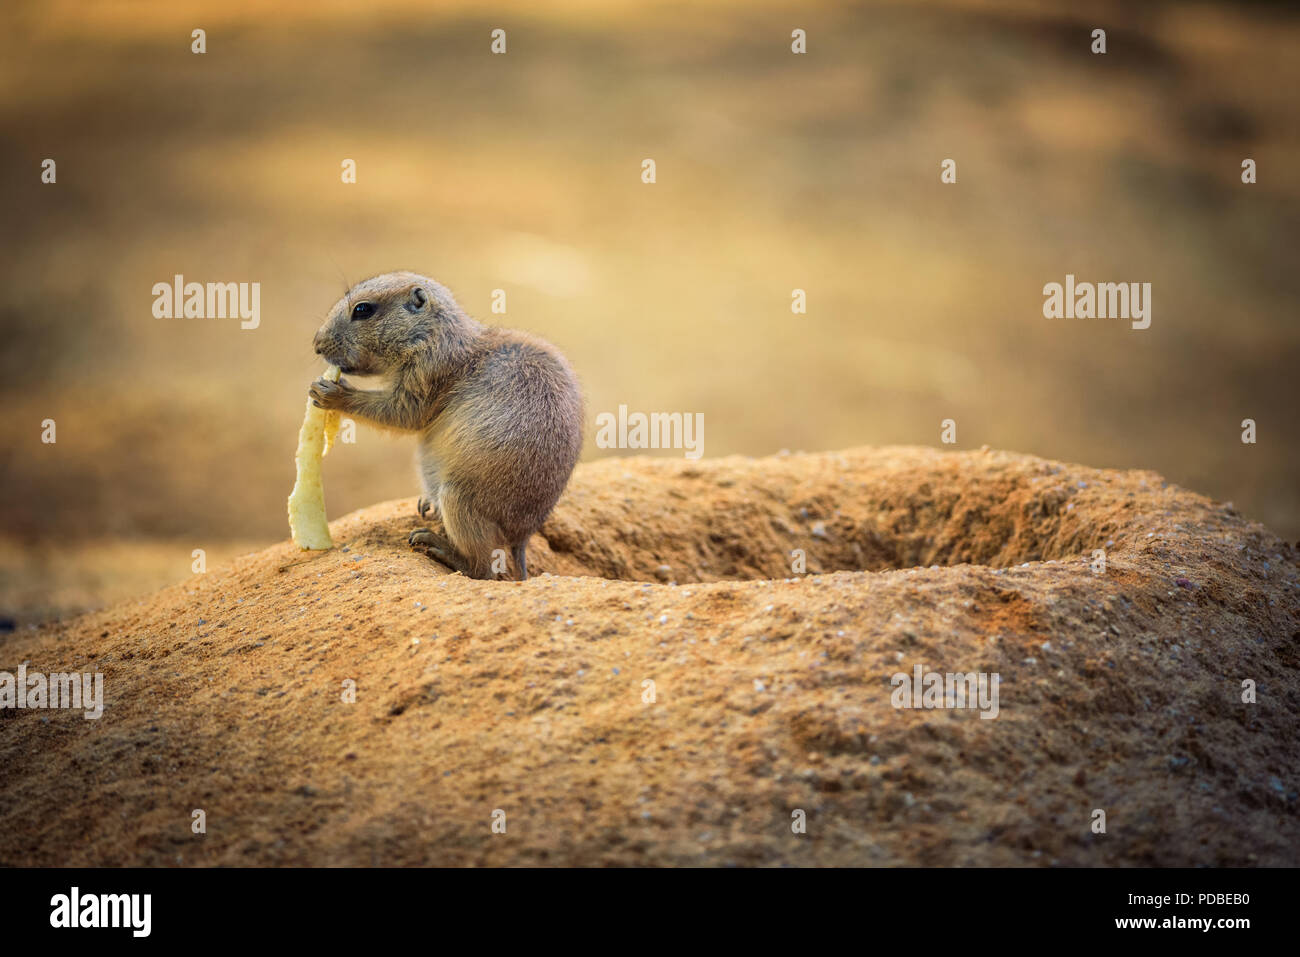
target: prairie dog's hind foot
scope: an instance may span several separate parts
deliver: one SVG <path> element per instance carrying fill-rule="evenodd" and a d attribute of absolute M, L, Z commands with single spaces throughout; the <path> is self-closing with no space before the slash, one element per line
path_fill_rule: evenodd
<path fill-rule="evenodd" d="M 448 539 L 429 529 L 415 529 L 408 534 L 408 545 L 415 551 L 420 552 L 453 570 L 469 576 L 471 575 L 469 564 Z"/>

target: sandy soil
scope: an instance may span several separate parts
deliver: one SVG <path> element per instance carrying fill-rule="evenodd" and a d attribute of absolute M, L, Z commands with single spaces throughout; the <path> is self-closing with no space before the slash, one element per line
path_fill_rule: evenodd
<path fill-rule="evenodd" d="M 886 448 L 693 463 L 629 458 L 583 465 L 529 557 L 536 577 L 525 583 L 467 581 L 405 547 L 415 501 L 382 503 L 333 522 L 336 550 L 307 556 L 286 543 L 235 560 L 143 600 L 9 635 L 0 642 L 0 670 L 103 671 L 108 705 L 97 722 L 70 711 L 0 711 L 0 863 L 56 865 L 371 864 L 1300 865 L 1297 752 L 1300 735 L 1300 553 L 1233 510 L 1146 473 L 1097 470 L 1001 452 Z M 890 675 L 924 670 L 999 673 L 1000 712 L 894 709 Z M 791 551 L 806 552 L 808 574 L 791 577 Z M 191 833 L 193 809 L 206 811 L 207 834 Z M 1258 703 L 1241 703 L 1244 679 L 1256 682 Z M 1108 553 L 1104 575 L 1089 566 L 1095 548 Z M 1094 809 L 1106 811 L 1106 834 L 1091 831 Z M 807 833 L 791 832 L 795 812 L 805 812 Z M 346 681 L 356 681 L 356 703 L 342 700 Z"/>

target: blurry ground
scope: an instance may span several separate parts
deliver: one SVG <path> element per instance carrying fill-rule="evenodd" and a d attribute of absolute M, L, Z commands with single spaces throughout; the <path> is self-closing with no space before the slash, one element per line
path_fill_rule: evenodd
<path fill-rule="evenodd" d="M 1003 453 L 887 448 L 755 460 L 598 462 L 581 465 L 568 495 L 529 552 L 539 576 L 524 583 L 466 580 L 404 547 L 415 499 L 376 505 L 332 523 L 337 549 L 306 555 L 284 542 L 138 601 L 0 638 L 0 670 L 103 672 L 106 706 L 96 722 L 74 711 L 0 709 L 0 865 L 749 865 L 1294 866 L 1300 862 L 1300 786 L 1294 752 L 1300 729 L 1300 552 L 1229 509 L 1145 473 L 1096 470 Z M 922 671 L 997 673 L 1001 679 L 996 719 L 968 710 L 902 710 L 891 707 L 891 675 Z M 806 551 L 809 575 L 789 578 L 791 550 Z M 1093 548 L 1107 549 L 1106 573 L 1089 566 Z M 206 834 L 191 832 L 193 810 L 206 812 Z M 346 681 L 355 681 L 355 704 L 341 700 Z M 1242 703 L 1247 678 L 1258 700 Z"/>
<path fill-rule="evenodd" d="M 591 414 L 616 409 L 704 412 L 706 456 L 891 443 L 937 444 L 941 419 L 957 419 L 959 447 L 989 445 L 1106 467 L 1147 468 L 1235 506 L 1290 540 L 1300 536 L 1297 274 L 1299 23 L 1270 5 L 1133 4 L 941 3 L 840 6 L 749 3 L 495 5 L 490 16 L 465 3 L 92 4 L 25 0 L 0 12 L 0 183 L 4 204 L 0 464 L 0 614 L 22 620 L 75 611 L 186 577 L 194 547 L 222 555 L 283 539 L 295 435 L 314 362 L 310 336 L 347 281 L 401 267 L 437 276 L 479 317 L 536 331 L 565 349 L 583 378 Z M 410 443 L 364 430 L 326 464 L 330 514 L 415 493 Z M 1041 286 L 1069 272 L 1083 279 L 1153 282 L 1153 326 L 1043 320 Z M 228 321 L 153 319 L 151 286 L 178 273 L 197 281 L 261 281 L 263 325 L 249 332 Z M 1108 28 L 1108 55 L 1087 52 L 1092 27 Z M 490 56 L 488 34 L 506 27 L 509 54 Z M 38 183 L 43 158 L 58 159 L 58 185 Z M 1258 160 L 1259 185 L 1239 183 L 1244 156 Z M 809 54 L 788 52 L 793 27 L 808 30 Z M 957 159 L 958 185 L 940 185 L 939 162 Z M 491 289 L 507 289 L 508 315 L 490 315 Z M 358 185 L 338 182 L 343 157 L 358 161 Z M 1241 444 L 1239 422 L 1258 420 L 1259 445 Z M 208 54 L 191 55 L 189 32 L 208 29 Z M 793 288 L 808 290 L 808 315 L 789 312 Z M 658 184 L 639 182 L 644 157 L 658 161 Z M 58 421 L 58 444 L 39 442 L 43 419 Z"/>

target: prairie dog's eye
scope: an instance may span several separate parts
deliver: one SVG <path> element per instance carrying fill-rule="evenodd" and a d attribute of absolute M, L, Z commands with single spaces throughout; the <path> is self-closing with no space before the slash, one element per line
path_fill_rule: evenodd
<path fill-rule="evenodd" d="M 353 321 L 366 319 L 372 316 L 375 311 L 374 306 L 368 302 L 359 302 L 352 308 L 351 317 Z"/>

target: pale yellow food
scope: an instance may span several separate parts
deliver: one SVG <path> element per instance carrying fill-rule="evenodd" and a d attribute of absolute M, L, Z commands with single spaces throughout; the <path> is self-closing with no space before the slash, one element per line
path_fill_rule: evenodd
<path fill-rule="evenodd" d="M 332 446 L 339 429 L 340 415 L 338 411 L 326 411 L 315 406 L 309 396 L 296 452 L 296 481 L 288 500 L 288 516 L 293 540 L 301 549 L 318 550 L 331 548 L 333 544 L 326 517 L 321 469 L 321 460 Z M 324 377 L 337 382 L 341 371 L 336 366 L 328 366 Z"/>

